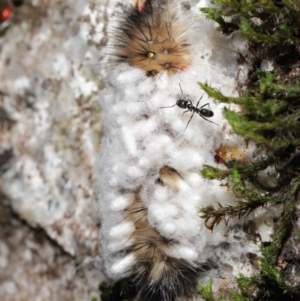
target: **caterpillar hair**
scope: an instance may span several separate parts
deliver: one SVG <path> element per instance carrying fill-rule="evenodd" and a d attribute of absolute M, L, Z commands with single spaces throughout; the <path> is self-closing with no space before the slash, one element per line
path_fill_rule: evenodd
<path fill-rule="evenodd" d="M 188 11 L 186 7 L 178 5 L 176 1 L 170 0 L 137 0 L 135 5 L 121 15 L 119 23 L 114 32 L 114 41 L 113 43 L 114 53 L 119 63 L 123 62 L 127 63 L 131 66 L 137 67 L 145 71 L 148 76 L 154 76 L 165 71 L 171 75 L 184 70 L 189 65 L 191 60 L 190 51 L 190 45 L 187 38 L 187 30 L 189 26 L 187 24 L 192 23 L 187 19 Z"/>

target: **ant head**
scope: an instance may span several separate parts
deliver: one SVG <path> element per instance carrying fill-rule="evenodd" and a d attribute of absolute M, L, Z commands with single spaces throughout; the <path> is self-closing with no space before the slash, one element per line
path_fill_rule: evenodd
<path fill-rule="evenodd" d="M 187 107 L 188 101 L 183 99 L 179 99 L 176 103 L 177 106 L 183 109 L 185 109 Z"/>

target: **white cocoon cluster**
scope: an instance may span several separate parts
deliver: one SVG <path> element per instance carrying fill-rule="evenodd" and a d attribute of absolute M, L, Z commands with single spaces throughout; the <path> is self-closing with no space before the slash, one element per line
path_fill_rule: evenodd
<path fill-rule="evenodd" d="M 233 62 L 232 51 L 228 51 L 222 58 L 218 57 L 218 64 L 213 60 L 217 47 L 224 48 L 229 47 L 229 40 L 219 37 L 214 25 L 203 18 L 197 21 L 201 32 L 201 36 L 206 45 L 199 46 L 194 64 L 185 71 L 171 77 L 166 74 L 162 74 L 155 77 L 147 77 L 143 71 L 121 63 L 108 75 L 106 86 L 101 96 L 101 102 L 104 130 L 101 148 L 99 186 L 99 202 L 102 225 L 101 236 L 102 250 L 108 275 L 112 277 L 116 275 L 128 276 L 130 264 L 135 260 L 133 254 L 124 255 L 120 252 L 122 243 L 124 248 L 129 245 L 134 231 L 131 224 L 122 224 L 124 210 L 132 205 L 134 192 L 139 190 L 142 202 L 146 208 L 149 225 L 157 230 L 164 237 L 177 242 L 168 253 L 192 263 L 205 262 L 214 256 L 219 256 L 215 248 L 230 239 L 224 235 L 226 227 L 219 225 L 213 233 L 205 228 L 204 221 L 198 215 L 200 208 L 216 202 L 229 204 L 234 197 L 218 181 L 209 181 L 202 178 L 199 172 L 205 164 L 216 166 L 214 159 L 215 151 L 225 140 L 231 134 L 225 135 L 223 127 L 225 121 L 222 115 L 223 106 L 214 104 L 200 88 L 198 82 L 207 82 L 227 95 L 235 95 L 235 79 L 237 67 Z M 208 121 L 195 114 L 187 127 L 191 112 L 183 114 L 184 110 L 175 105 L 177 100 L 183 97 L 190 100 L 195 105 L 201 97 L 199 107 L 207 103 L 207 107 L 215 113 Z M 167 166 L 177 171 L 182 178 L 179 182 L 179 191 L 175 191 L 166 186 L 157 183 L 161 168 Z M 252 248 L 245 244 L 233 251 L 237 257 L 246 249 Z M 241 239 L 246 241 L 245 236 L 235 241 L 232 235 L 229 242 L 234 246 L 240 243 Z M 229 60 L 231 65 L 230 70 L 225 67 Z"/>

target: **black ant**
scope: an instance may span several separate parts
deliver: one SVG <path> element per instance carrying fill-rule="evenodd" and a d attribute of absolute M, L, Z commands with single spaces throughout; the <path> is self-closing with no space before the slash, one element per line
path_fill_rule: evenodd
<path fill-rule="evenodd" d="M 199 108 L 198 107 L 198 106 L 200 102 L 203 97 L 203 95 L 202 95 L 197 103 L 196 108 L 191 101 L 192 100 L 186 99 L 185 100 L 184 95 L 180 84 L 179 84 L 182 94 L 179 100 L 177 100 L 175 104 L 173 106 L 167 107 L 161 107 L 164 108 L 171 108 L 177 105 L 179 107 L 182 109 L 187 109 L 183 114 L 190 111 L 192 114 L 185 128 L 185 130 L 186 130 L 194 114 L 195 113 L 196 113 L 202 118 L 207 121 L 211 123 L 217 124 L 207 119 L 215 115 L 214 114 L 210 109 L 203 108 L 209 105 L 208 103 L 205 104 Z"/>

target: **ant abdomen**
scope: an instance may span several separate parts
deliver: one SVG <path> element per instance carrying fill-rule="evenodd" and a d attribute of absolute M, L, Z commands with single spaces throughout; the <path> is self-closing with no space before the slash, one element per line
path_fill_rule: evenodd
<path fill-rule="evenodd" d="M 214 116 L 214 114 L 211 110 L 207 109 L 200 109 L 200 115 L 205 116 L 203 117 L 209 118 Z"/>

